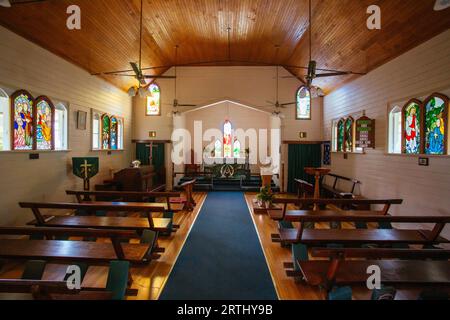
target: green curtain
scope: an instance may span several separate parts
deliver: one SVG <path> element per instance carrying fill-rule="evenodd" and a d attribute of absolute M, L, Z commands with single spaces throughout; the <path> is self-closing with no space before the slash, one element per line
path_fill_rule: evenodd
<path fill-rule="evenodd" d="M 154 178 L 154 182 L 153 180 L 154 185 L 164 184 L 165 182 L 163 178 L 165 173 L 165 146 L 163 143 L 157 144 L 156 142 L 153 146 L 153 151 L 152 153 L 153 161 L 152 165 L 155 167 L 155 171 L 158 173 Z M 149 143 L 136 143 L 136 158 L 140 161 L 142 165 L 149 165 L 149 158 L 150 148 L 148 147 Z"/>
<path fill-rule="evenodd" d="M 321 167 L 321 144 L 301 145 L 303 144 L 289 144 L 288 159 L 288 193 L 297 193 L 295 179 L 301 179 L 309 182 L 310 183 L 314 184 L 314 177 L 305 173 L 304 170 L 305 167 Z"/>

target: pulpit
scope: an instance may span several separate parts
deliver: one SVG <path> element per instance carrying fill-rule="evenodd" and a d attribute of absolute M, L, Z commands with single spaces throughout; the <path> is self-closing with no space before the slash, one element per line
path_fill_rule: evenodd
<path fill-rule="evenodd" d="M 142 166 L 138 168 L 126 168 L 115 173 L 112 180 L 104 181 L 104 185 L 97 185 L 95 190 L 102 191 L 129 191 L 142 192 L 151 191 L 154 189 L 153 182 L 153 178 L 156 174 L 153 166 Z"/>

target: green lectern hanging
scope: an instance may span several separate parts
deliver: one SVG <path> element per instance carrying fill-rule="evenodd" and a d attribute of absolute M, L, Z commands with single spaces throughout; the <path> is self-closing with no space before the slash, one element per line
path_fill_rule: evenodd
<path fill-rule="evenodd" d="M 99 157 L 82 157 L 80 158 L 72 158 L 73 162 L 73 174 L 80 178 L 84 180 L 84 190 L 89 192 L 90 188 L 90 179 L 96 175 L 99 171 Z"/>

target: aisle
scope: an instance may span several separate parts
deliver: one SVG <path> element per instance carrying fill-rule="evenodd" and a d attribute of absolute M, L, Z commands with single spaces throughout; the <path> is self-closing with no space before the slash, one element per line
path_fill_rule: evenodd
<path fill-rule="evenodd" d="M 167 282 L 160 299 L 165 300 L 206 299 L 246 300 L 253 299 L 266 299 L 271 300 L 278 299 L 252 219 L 242 192 L 211 192 L 208 196 Z"/>

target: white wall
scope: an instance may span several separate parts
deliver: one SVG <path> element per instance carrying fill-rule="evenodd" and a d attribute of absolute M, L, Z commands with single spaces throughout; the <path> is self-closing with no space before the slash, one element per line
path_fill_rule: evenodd
<path fill-rule="evenodd" d="M 388 128 L 387 115 L 388 106 L 397 103 L 401 105 L 411 98 L 425 97 L 434 92 L 440 92 L 450 96 L 450 31 L 447 31 L 375 70 L 325 97 L 324 102 L 324 135 L 327 140 L 331 138 L 331 120 L 356 112 L 366 110 L 367 116 L 376 119 L 376 150 L 368 150 L 366 155 L 349 155 L 348 160 L 344 160 L 342 154 L 332 154 L 332 170 L 336 173 L 355 178 L 362 181 L 361 193 L 367 197 L 400 198 L 404 199 L 404 204 L 391 211 L 395 214 L 430 215 L 450 215 L 450 157 L 430 157 L 430 167 L 419 167 L 418 156 L 387 155 L 387 132 Z M 445 236 L 450 237 L 450 228 L 447 227 Z"/>
<path fill-rule="evenodd" d="M 177 71 L 177 97 L 180 103 L 188 104 L 205 105 L 224 100 L 235 101 L 253 107 L 268 106 L 264 110 L 270 112 L 274 111 L 266 101 L 276 101 L 276 67 L 179 67 Z M 162 102 L 162 117 L 145 117 L 145 99 L 139 98 L 134 99 L 134 124 L 133 139 L 148 139 L 148 131 L 157 130 L 157 140 L 170 140 L 172 129 L 172 120 L 168 115 L 173 109 L 172 105 L 174 97 L 174 80 L 162 79 L 157 81 L 161 88 Z M 321 124 L 322 118 L 322 112 L 321 99 L 313 99 L 312 112 L 312 121 L 295 121 L 295 105 L 282 110 L 286 117 L 283 121 L 283 140 L 298 140 L 298 131 L 304 131 L 308 133 L 308 140 L 322 140 Z M 297 89 L 301 86 L 301 82 L 297 79 L 292 77 L 288 78 L 291 74 L 282 68 L 279 68 L 279 103 L 285 103 L 294 102 Z M 174 69 L 167 71 L 165 75 L 174 75 Z M 179 109 L 184 112 L 190 108 Z"/>
<path fill-rule="evenodd" d="M 25 223 L 32 218 L 31 212 L 19 208 L 17 202 L 22 201 L 53 201 L 72 200 L 63 193 L 67 189 L 82 189 L 82 180 L 72 175 L 71 158 L 77 156 L 100 156 L 100 172 L 92 182 L 92 186 L 110 176 L 110 169 L 118 169 L 128 165 L 130 160 L 131 134 L 131 100 L 125 93 L 104 81 L 75 66 L 5 29 L 0 26 L 0 87 L 6 89 L 8 94 L 17 89 L 27 89 L 33 96 L 46 95 L 54 101 L 62 101 L 69 104 L 69 144 L 70 152 L 40 152 L 40 160 L 28 160 L 29 153 L 15 152 L 0 152 L 0 175 L 1 179 L 0 190 L 0 225 Z M 105 152 L 91 152 L 90 108 L 114 114 L 125 118 L 124 131 L 124 147 L 128 152 L 113 152 L 110 156 Z M 84 131 L 76 129 L 76 114 L 77 110 L 88 111 L 88 128 Z"/>
<path fill-rule="evenodd" d="M 244 67 L 179 67 L 177 71 L 177 97 L 180 103 L 189 104 L 196 104 L 201 106 L 224 100 L 235 101 L 253 107 L 269 106 L 268 101 L 276 102 L 276 67 Z M 134 125 L 133 138 L 138 140 L 147 139 L 149 131 L 157 130 L 157 140 L 170 140 L 173 128 L 172 119 L 168 115 L 173 109 L 172 105 L 174 97 L 174 80 L 161 79 L 157 81 L 161 88 L 162 100 L 162 117 L 145 117 L 145 99 L 139 98 L 134 98 Z M 281 125 L 282 140 L 299 140 L 298 132 L 308 132 L 305 141 L 318 141 L 323 139 L 322 120 L 322 98 L 312 100 L 312 120 L 300 121 L 295 119 L 295 106 L 290 106 L 282 111 L 285 116 Z M 301 86 L 301 82 L 284 69 L 279 67 L 279 103 L 286 103 L 294 102 L 297 89 Z M 282 160 L 285 164 L 285 176 L 287 176 L 287 146 L 282 146 Z M 258 128 L 266 123 L 251 122 Z M 166 75 L 173 75 L 175 70 L 171 69 L 166 72 Z M 274 107 L 269 107 L 262 110 L 272 112 Z M 190 108 L 180 108 L 180 111 L 186 111 Z M 167 177 L 170 177 L 171 170 L 169 167 Z"/>

